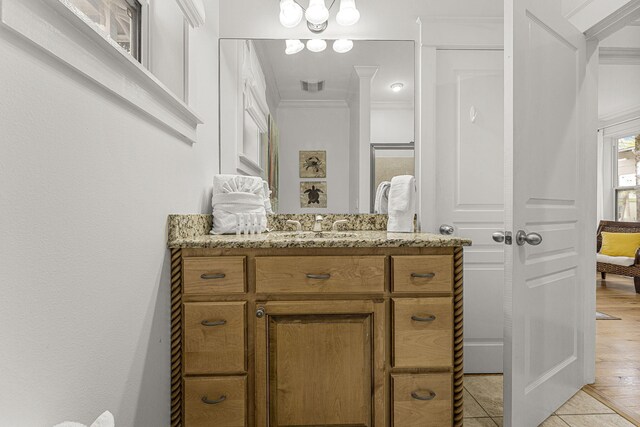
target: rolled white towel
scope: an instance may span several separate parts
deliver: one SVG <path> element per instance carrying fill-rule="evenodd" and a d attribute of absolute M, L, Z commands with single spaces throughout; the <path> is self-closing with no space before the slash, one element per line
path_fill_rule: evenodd
<path fill-rule="evenodd" d="M 225 174 L 214 175 L 213 184 L 213 195 L 236 192 L 243 192 L 262 195 L 263 190 L 263 182 L 262 178 L 254 176 L 248 176 Z"/>
<path fill-rule="evenodd" d="M 388 212 L 389 193 L 391 182 L 387 181 L 382 181 L 378 186 L 376 192 L 374 207 L 374 213 L 381 214 L 387 214 Z"/>
<path fill-rule="evenodd" d="M 387 230 L 390 232 L 414 232 L 414 221 L 416 201 L 416 195 L 415 178 L 410 175 L 400 175 L 392 178 L 389 194 L 388 211 L 388 221 Z"/>
<path fill-rule="evenodd" d="M 237 228 L 237 214 L 256 214 L 257 218 L 259 224 L 266 224 L 266 215 L 264 201 L 262 195 L 253 194 L 241 192 L 233 192 L 235 193 L 219 194 L 213 196 L 213 226 L 210 234 L 226 234 L 235 233 Z M 261 232 L 265 232 L 265 228 L 261 227 Z"/>
<path fill-rule="evenodd" d="M 109 411 L 105 411 L 92 423 L 90 427 L 115 427 L 115 422 L 114 417 Z M 69 422 L 67 421 L 56 425 L 53 427 L 88 427 L 85 425 L 80 423 L 74 422 Z"/>

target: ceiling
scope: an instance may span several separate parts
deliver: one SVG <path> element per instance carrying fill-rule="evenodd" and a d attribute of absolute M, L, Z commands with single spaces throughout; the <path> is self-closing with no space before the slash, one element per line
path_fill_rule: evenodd
<path fill-rule="evenodd" d="M 375 66 L 379 67 L 372 83 L 372 103 L 397 103 L 413 105 L 414 91 L 414 62 L 415 49 L 413 41 L 354 41 L 354 48 L 345 54 L 334 53 L 329 40 L 326 51 L 314 53 L 304 49 L 295 55 L 286 55 L 284 51 L 285 45 L 284 40 L 255 40 L 254 44 L 261 62 L 268 84 L 274 85 L 281 100 L 335 100 L 346 101 L 353 90 L 354 66 Z M 300 80 L 314 81 L 325 80 L 325 88 L 322 92 L 312 93 L 302 91 Z M 404 88 L 399 92 L 392 92 L 390 85 L 397 82 L 404 83 Z"/>

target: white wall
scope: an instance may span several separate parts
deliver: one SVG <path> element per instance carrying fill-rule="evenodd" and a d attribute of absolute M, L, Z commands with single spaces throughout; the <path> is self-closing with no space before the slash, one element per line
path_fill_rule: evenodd
<path fill-rule="evenodd" d="M 371 112 L 371 143 L 407 143 L 415 141 L 414 122 L 414 111 L 412 106 L 393 108 L 379 106 L 374 103 Z"/>
<path fill-rule="evenodd" d="M 297 101 L 291 106 L 283 106 L 282 102 L 277 111 L 280 136 L 279 159 L 280 172 L 279 181 L 279 211 L 286 213 L 349 213 L 349 150 L 350 114 L 346 103 L 342 106 L 334 105 L 305 107 L 303 101 Z M 322 181 L 326 179 L 299 179 L 299 150 L 327 150 L 327 208 L 300 208 L 299 189 L 301 181 Z"/>
<path fill-rule="evenodd" d="M 0 25 L 0 236 L 0 281 L 3 290 L 0 300 L 0 367 L 2 382 L 0 389 L 0 426 L 50 426 L 69 418 L 88 424 L 107 408 L 113 412 L 118 426 L 165 426 L 169 425 L 170 365 L 169 303 L 170 275 L 169 252 L 166 248 L 166 223 L 168 213 L 209 212 L 209 191 L 217 162 L 217 1 L 207 2 L 207 25 L 192 32 L 192 66 L 192 104 L 204 121 L 198 131 L 198 143 L 192 146 L 173 136 L 149 119 L 20 37 Z M 173 52 L 178 63 L 183 54 L 155 41 L 152 54 Z"/>

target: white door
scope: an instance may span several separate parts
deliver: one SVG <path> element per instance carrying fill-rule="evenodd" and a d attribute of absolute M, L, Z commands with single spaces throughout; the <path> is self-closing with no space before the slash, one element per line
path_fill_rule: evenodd
<path fill-rule="evenodd" d="M 493 232 L 504 229 L 504 101 L 503 52 L 495 50 L 438 50 L 437 55 L 436 132 L 438 165 L 437 184 L 437 224 L 448 225 L 456 235 L 472 239 L 473 245 L 464 249 L 464 341 L 465 373 L 501 373 L 503 368 L 503 299 L 504 277 L 504 245 L 494 242 L 491 236 Z"/>
<path fill-rule="evenodd" d="M 537 426 L 587 382 L 593 362 L 595 326 L 593 316 L 595 258 L 596 132 L 590 103 L 591 80 L 587 79 L 586 38 L 561 15 L 561 2 L 557 0 L 505 0 L 505 216 L 506 230 L 513 233 L 511 245 L 505 245 L 505 426 L 524 427 Z M 537 236 L 537 232 L 543 241 L 535 247 Z M 516 238 L 523 231 L 527 241 Z"/>

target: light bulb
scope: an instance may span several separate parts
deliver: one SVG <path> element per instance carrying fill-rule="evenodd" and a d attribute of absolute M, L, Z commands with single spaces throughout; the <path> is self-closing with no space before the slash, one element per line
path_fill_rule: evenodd
<path fill-rule="evenodd" d="M 292 55 L 297 53 L 304 49 L 304 45 L 300 40 L 290 39 L 291 40 L 286 40 L 286 46 L 285 53 L 288 55 Z"/>
<path fill-rule="evenodd" d="M 339 39 L 334 41 L 333 46 L 333 50 L 338 53 L 345 53 L 350 51 L 353 47 L 353 41 L 348 39 Z"/>
<path fill-rule="evenodd" d="M 402 90 L 404 86 L 403 83 L 398 82 L 391 85 L 390 88 L 391 88 L 393 92 L 398 92 Z"/>
<path fill-rule="evenodd" d="M 315 25 L 319 25 L 323 23 L 328 20 L 329 16 L 329 11 L 326 7 L 324 0 L 310 0 L 309 6 L 306 10 L 305 15 L 306 20 Z"/>
<path fill-rule="evenodd" d="M 280 0 L 280 13 L 279 18 L 282 25 L 287 28 L 292 28 L 298 25 L 302 19 L 303 13 L 302 8 L 296 3 L 292 0 Z"/>
<path fill-rule="evenodd" d="M 336 22 L 340 25 L 344 26 L 348 26 L 353 25 L 358 22 L 360 18 L 360 14 L 355 5 L 355 0 L 341 0 L 340 9 L 336 16 Z"/>
<path fill-rule="evenodd" d="M 306 46 L 308 50 L 315 53 L 324 51 L 326 48 L 327 44 L 325 40 L 321 39 L 310 39 L 312 40 L 308 40 Z"/>

